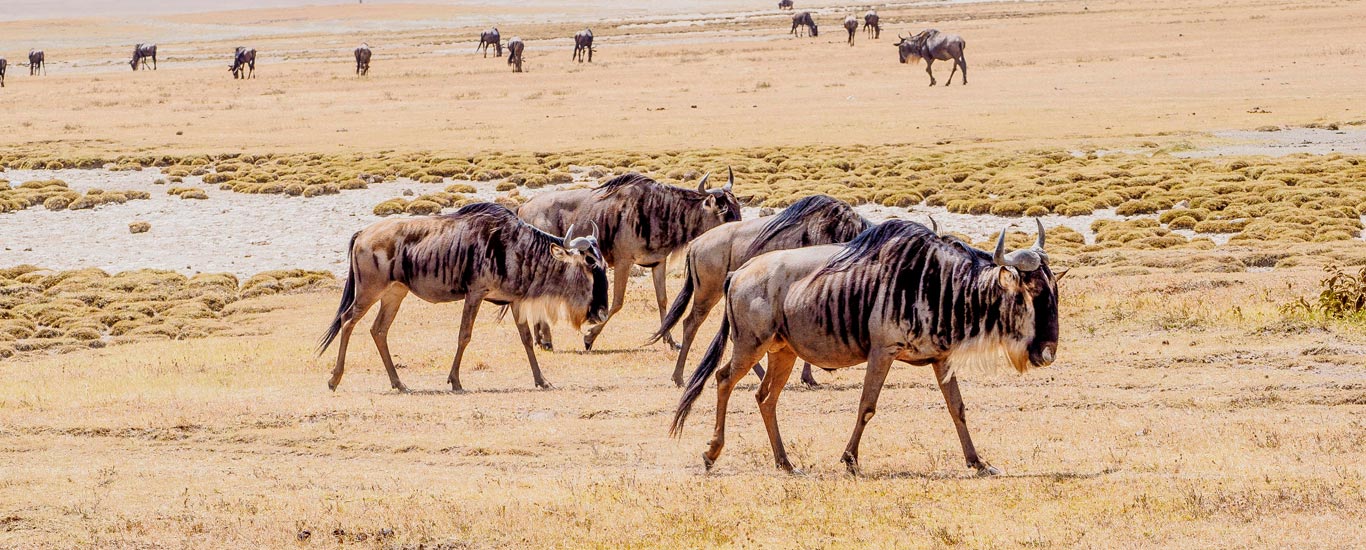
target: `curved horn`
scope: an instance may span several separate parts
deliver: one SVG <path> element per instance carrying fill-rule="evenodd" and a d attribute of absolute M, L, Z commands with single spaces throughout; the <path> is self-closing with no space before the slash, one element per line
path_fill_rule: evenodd
<path fill-rule="evenodd" d="M 722 187 L 723 191 L 728 192 L 732 192 L 733 188 L 734 180 L 733 168 L 728 166 L 728 182 Z"/>
<path fill-rule="evenodd" d="M 699 182 L 698 187 L 698 191 L 705 193 L 707 190 L 706 185 L 708 180 L 710 176 L 710 172 L 707 172 Z"/>
<path fill-rule="evenodd" d="M 1045 231 L 1044 227 L 1039 219 L 1035 218 L 1038 231 L 1037 235 L 1037 239 L 1032 249 L 1039 251 L 1044 250 L 1045 240 Z"/>
<path fill-rule="evenodd" d="M 563 241 L 567 243 L 574 238 L 574 231 L 576 224 L 571 224 L 567 230 L 563 237 Z"/>
<path fill-rule="evenodd" d="M 599 234 L 599 228 L 595 221 L 589 220 L 592 225 L 592 232 L 591 236 L 596 239 Z"/>
<path fill-rule="evenodd" d="M 939 227 L 936 221 L 932 216 L 927 216 L 930 222 L 932 230 L 936 235 L 939 235 Z"/>
<path fill-rule="evenodd" d="M 1005 255 L 1005 242 L 1008 226 L 1001 230 L 995 249 L 993 256 L 994 262 L 997 266 L 1007 266 Z"/>

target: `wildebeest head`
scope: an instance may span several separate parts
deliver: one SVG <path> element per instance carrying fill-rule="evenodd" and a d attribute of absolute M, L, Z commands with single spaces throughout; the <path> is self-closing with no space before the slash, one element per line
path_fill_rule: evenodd
<path fill-rule="evenodd" d="M 1044 252 L 1045 232 L 1041 222 L 1035 219 L 1038 230 L 1036 241 L 1030 248 L 1007 253 L 1005 249 L 1006 229 L 1001 230 L 993 256 L 993 261 L 999 270 L 997 277 L 1002 290 L 1008 295 L 1017 296 L 1016 305 L 1024 306 L 1019 310 L 1025 314 L 1032 314 L 1032 322 L 1021 318 L 1017 326 L 1026 334 L 1032 333 L 1024 349 L 1026 356 L 1007 351 L 1010 361 L 1017 370 L 1023 371 L 1030 367 L 1048 366 L 1054 361 L 1059 334 L 1058 325 L 1058 304 L 1057 281 L 1064 274 L 1055 276 L 1048 264 L 1048 255 Z"/>
<path fill-rule="evenodd" d="M 552 255 L 558 260 L 571 265 L 583 266 L 591 276 L 593 282 L 591 297 L 585 317 L 588 322 L 595 324 L 606 322 L 608 315 L 608 285 L 606 273 L 607 264 L 598 244 L 596 223 L 594 221 L 591 232 L 584 234 L 576 234 L 575 224 L 569 227 L 563 239 L 564 247 L 552 247 Z"/>
<path fill-rule="evenodd" d="M 718 224 L 741 220 L 741 206 L 733 192 L 734 178 L 733 169 L 728 168 L 728 182 L 719 189 L 710 189 L 706 187 L 710 174 L 705 175 L 699 182 L 698 191 L 707 195 L 704 204 L 704 209 L 718 220 Z"/>

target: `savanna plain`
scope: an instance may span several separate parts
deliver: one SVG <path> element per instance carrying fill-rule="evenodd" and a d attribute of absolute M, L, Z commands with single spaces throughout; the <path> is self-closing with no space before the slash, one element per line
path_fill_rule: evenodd
<path fill-rule="evenodd" d="M 1357 548 L 1366 545 L 1366 138 L 1365 3 L 1238 0 L 1075 1 L 877 4 L 884 34 L 847 45 L 839 21 L 870 6 L 797 3 L 820 22 L 820 37 L 793 38 L 776 2 L 660 2 L 655 7 L 454 2 L 307 6 L 275 1 L 237 11 L 113 13 L 72 0 L 47 4 L 43 18 L 0 19 L 0 56 L 10 60 L 0 111 L 0 548 L 29 548 L 946 547 L 974 548 L 1269 547 Z M 715 406 L 710 386 L 678 439 L 667 432 L 680 392 L 669 379 L 676 352 L 647 340 L 659 323 L 648 276 L 632 276 L 625 306 L 589 353 L 571 327 L 555 326 L 557 350 L 538 354 L 551 389 L 535 389 L 515 327 L 484 307 L 462 370 L 464 393 L 445 385 L 455 347 L 460 306 L 407 300 L 388 336 L 407 394 L 392 390 L 363 320 L 338 391 L 326 389 L 336 350 L 316 357 L 315 346 L 337 309 L 349 235 L 377 219 L 444 213 L 477 200 L 514 206 L 543 191 L 585 187 L 630 170 L 685 187 L 730 168 L 747 217 L 770 214 L 813 192 L 851 202 L 868 218 L 928 221 L 983 248 L 1008 224 L 1011 247 L 1033 242 L 1033 216 L 1049 227 L 1049 261 L 1069 272 L 1059 283 L 1061 335 L 1056 363 L 1022 374 L 962 373 L 968 424 L 981 456 L 1004 473 L 984 478 L 967 468 L 942 397 L 927 367 L 895 366 L 863 441 L 859 476 L 839 463 L 862 389 L 863 367 L 816 373 L 817 388 L 792 380 L 778 412 L 799 476 L 775 469 L 748 378 L 731 404 L 727 447 L 710 473 L 701 464 Z M 932 26 L 965 37 L 969 84 L 944 87 L 950 63 L 934 64 L 941 86 L 930 88 L 923 64 L 898 64 L 895 39 Z M 487 26 L 526 40 L 526 73 L 472 51 Z M 235 45 L 257 48 L 256 79 L 234 80 L 225 68 Z M 130 71 L 132 44 L 156 41 L 162 51 L 157 71 Z M 571 63 L 572 33 L 590 25 L 597 39 L 593 63 Z M 363 40 L 375 50 L 370 74 L 356 77 L 350 51 Z M 45 48 L 49 74 L 30 77 L 24 53 Z M 701 329 L 689 369 L 719 326 L 719 310 Z"/>

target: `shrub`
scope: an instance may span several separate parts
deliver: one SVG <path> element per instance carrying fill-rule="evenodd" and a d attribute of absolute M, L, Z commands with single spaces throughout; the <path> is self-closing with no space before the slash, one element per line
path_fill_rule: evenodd
<path fill-rule="evenodd" d="M 129 224 L 129 229 L 132 234 L 137 234 L 149 232 L 151 226 L 149 222 L 143 221 L 134 221 Z"/>
<path fill-rule="evenodd" d="M 380 203 L 373 209 L 373 213 L 378 216 L 387 216 L 404 213 L 407 205 L 407 201 L 399 198 L 393 198 Z"/>

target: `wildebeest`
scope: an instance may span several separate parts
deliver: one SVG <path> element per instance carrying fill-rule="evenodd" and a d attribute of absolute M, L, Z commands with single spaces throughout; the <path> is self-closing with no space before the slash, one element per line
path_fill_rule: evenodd
<path fill-rule="evenodd" d="M 40 73 L 45 75 L 45 54 L 43 50 L 31 50 L 28 55 L 30 72 L 30 76 L 32 76 Z"/>
<path fill-rule="evenodd" d="M 963 51 L 965 47 L 965 42 L 959 35 L 942 33 L 935 29 L 927 29 L 911 37 L 899 37 L 900 41 L 895 45 L 898 49 L 901 64 L 907 63 L 909 59 L 914 58 L 918 60 L 923 59 L 927 62 L 926 71 L 931 80 L 930 86 L 934 86 L 937 82 L 931 70 L 932 65 L 935 60 L 954 60 L 954 66 L 946 86 L 950 85 L 955 71 L 961 68 L 962 74 L 962 84 L 966 86 L 966 79 L 967 67 Z"/>
<path fill-rule="evenodd" d="M 428 302 L 438 303 L 464 300 L 458 346 L 448 379 L 454 391 L 463 390 L 458 373 L 482 301 L 508 306 L 525 348 L 536 387 L 549 387 L 540 370 L 532 344 L 530 321 L 563 317 L 575 325 L 606 320 L 607 282 L 604 260 L 594 235 L 582 226 L 571 226 L 562 239 L 528 225 L 503 206 L 477 202 L 447 215 L 410 219 L 393 219 L 377 222 L 354 234 L 349 247 L 349 271 L 338 312 L 319 345 L 319 355 L 340 335 L 338 358 L 327 386 L 335 391 L 343 375 L 346 350 L 354 326 L 377 301 L 381 307 L 370 331 L 394 389 L 407 391 L 396 372 L 387 346 L 387 332 L 403 300 L 410 292 Z"/>
<path fill-rule="evenodd" d="M 140 62 L 144 69 L 146 68 L 148 59 L 151 59 L 153 71 L 156 67 L 157 48 L 156 44 L 136 44 L 130 63 L 133 71 L 137 71 Z"/>
<path fill-rule="evenodd" d="M 233 59 L 230 69 L 235 79 L 239 79 L 254 78 L 254 66 L 256 58 L 256 50 L 244 47 L 237 47 L 234 52 Z"/>
<path fill-rule="evenodd" d="M 0 58 L 0 87 L 4 87 L 4 80 L 5 74 L 7 67 L 7 60 L 3 58 Z"/>
<path fill-rule="evenodd" d="M 483 57 L 487 59 L 487 53 L 489 46 L 494 46 L 497 58 L 502 56 L 502 47 L 500 34 L 497 28 L 491 28 L 480 33 L 480 44 L 476 47 L 476 51 L 483 51 Z"/>
<path fill-rule="evenodd" d="M 858 23 L 856 19 L 853 15 L 849 15 L 843 20 L 843 25 L 847 32 L 848 36 L 848 44 L 853 47 L 854 41 L 858 28 Z"/>
<path fill-rule="evenodd" d="M 864 16 L 864 23 L 863 28 L 871 38 L 876 39 L 880 38 L 880 19 L 876 11 L 870 9 Z"/>
<path fill-rule="evenodd" d="M 780 0 L 778 3 L 778 9 L 783 10 L 790 10 L 794 9 L 794 5 L 793 0 Z"/>
<path fill-rule="evenodd" d="M 585 29 L 575 34 L 574 38 L 575 46 L 573 55 L 571 59 L 576 59 L 580 62 L 584 62 L 584 54 L 587 53 L 587 62 L 592 62 L 594 36 L 591 29 Z"/>
<path fill-rule="evenodd" d="M 613 298 L 609 318 L 622 308 L 628 279 L 633 266 L 651 267 L 657 304 L 662 320 L 668 305 L 665 284 L 669 258 L 705 232 L 726 222 L 741 220 L 740 204 L 733 193 L 733 174 L 726 185 L 717 189 L 707 189 L 708 176 L 702 177 L 695 190 L 661 184 L 641 174 L 629 173 L 613 178 L 595 188 L 555 191 L 538 194 L 519 208 L 518 214 L 529 223 L 551 233 L 557 233 L 571 224 L 595 223 L 600 228 L 599 241 L 608 264 L 613 268 Z M 553 348 L 548 324 L 539 324 L 536 331 L 537 342 L 545 349 Z M 605 324 L 598 324 L 584 336 L 584 347 L 590 350 Z M 662 335 L 667 343 L 677 346 L 668 333 Z"/>
<path fill-rule="evenodd" d="M 698 330 L 723 294 L 723 285 L 727 275 L 753 257 L 770 251 L 849 241 L 872 225 L 848 204 L 826 195 L 813 195 L 796 201 L 776 216 L 753 219 L 724 224 L 703 234 L 690 244 L 685 262 L 685 282 L 666 314 L 654 339 L 660 339 L 677 324 L 691 302 L 691 309 L 683 324 L 681 344 L 672 378 L 676 385 L 683 386 L 683 372 L 687 357 Z M 802 380 L 809 385 L 816 385 L 808 363 L 803 370 Z"/>
<path fill-rule="evenodd" d="M 809 12 L 802 12 L 792 16 L 792 27 L 790 33 L 799 37 L 802 36 L 800 29 L 806 29 L 810 36 L 814 37 L 818 36 L 818 29 L 814 20 Z"/>
<path fill-rule="evenodd" d="M 368 75 L 372 53 L 368 43 L 363 43 L 353 51 L 356 63 L 356 74 L 360 76 Z"/>
<path fill-rule="evenodd" d="M 508 43 L 509 56 L 507 60 L 508 64 L 514 66 L 514 71 L 519 73 L 523 71 L 522 64 L 523 60 L 524 42 L 518 37 L 513 37 Z"/>
<path fill-rule="evenodd" d="M 952 237 L 941 237 L 920 224 L 893 219 L 868 230 L 844 246 L 829 245 L 773 252 L 755 258 L 733 273 L 726 286 L 726 309 L 721 328 L 690 380 L 673 419 L 671 433 L 678 435 L 692 405 L 714 371 L 718 382 L 716 431 L 702 459 L 709 470 L 724 446 L 724 425 L 728 398 L 743 374 L 767 352 L 769 369 L 756 394 L 778 468 L 792 471 L 776 421 L 776 402 L 798 356 L 826 369 L 868 363 L 855 429 L 842 457 L 848 470 L 857 474 L 860 436 L 875 413 L 877 399 L 893 361 L 932 367 L 960 440 L 967 465 L 985 476 L 1000 472 L 979 458 L 969 436 L 956 374 L 970 368 L 997 365 L 1002 356 L 1019 372 L 1053 363 L 1058 339 L 1057 279 L 1048 264 L 1041 222 L 1035 246 L 1006 254 L 1004 229 L 991 255 Z M 717 370 L 728 341 L 736 345 L 729 364 Z"/>

